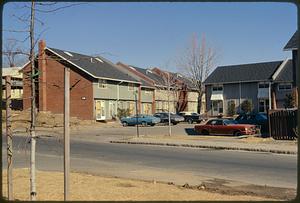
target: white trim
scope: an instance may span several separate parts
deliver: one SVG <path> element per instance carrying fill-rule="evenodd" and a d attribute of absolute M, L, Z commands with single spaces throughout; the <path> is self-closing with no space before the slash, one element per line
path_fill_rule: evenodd
<path fill-rule="evenodd" d="M 289 51 L 298 50 L 298 48 L 287 48 L 282 50 L 286 51 Z"/>
<path fill-rule="evenodd" d="M 85 70 L 79 66 L 65 58 L 54 51 L 47 47 L 44 49 L 47 49 L 53 53 L 60 57 L 69 63 L 81 70 L 91 76 L 97 79 L 102 79 L 116 81 L 126 82 L 130 83 L 141 84 L 140 82 L 131 81 L 125 80 L 117 79 L 102 77 L 98 77 Z"/>
<path fill-rule="evenodd" d="M 30 64 L 31 61 L 29 61 L 23 65 L 19 71 L 20 71 L 24 68 L 29 64 Z"/>
<path fill-rule="evenodd" d="M 272 76 L 272 80 L 275 80 L 279 74 L 283 69 L 289 60 L 290 59 L 285 59 L 277 69 L 273 75 Z"/>

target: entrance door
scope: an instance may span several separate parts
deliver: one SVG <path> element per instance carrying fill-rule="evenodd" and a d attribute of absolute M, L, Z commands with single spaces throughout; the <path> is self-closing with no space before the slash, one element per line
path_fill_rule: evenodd
<path fill-rule="evenodd" d="M 212 102 L 212 114 L 213 116 L 217 116 L 219 114 L 223 114 L 223 101 L 221 100 L 215 100 L 213 101 Z"/>
<path fill-rule="evenodd" d="M 105 101 L 101 100 L 97 100 L 95 101 L 96 111 L 96 120 L 103 120 L 107 119 L 105 117 Z"/>
<path fill-rule="evenodd" d="M 269 108 L 269 99 L 260 99 L 259 102 L 259 112 L 261 112 L 266 113 Z"/>

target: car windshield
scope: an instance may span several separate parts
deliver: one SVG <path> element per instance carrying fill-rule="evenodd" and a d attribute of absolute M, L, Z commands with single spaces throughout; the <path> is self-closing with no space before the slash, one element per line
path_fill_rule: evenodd
<path fill-rule="evenodd" d="M 223 120 L 224 124 L 227 125 L 234 124 L 238 124 L 238 122 L 234 120 Z"/>

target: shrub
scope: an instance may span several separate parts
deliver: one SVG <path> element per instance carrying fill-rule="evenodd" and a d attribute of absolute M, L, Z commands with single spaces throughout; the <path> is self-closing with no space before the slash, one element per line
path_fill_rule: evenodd
<path fill-rule="evenodd" d="M 253 109 L 253 105 L 251 101 L 252 100 L 244 100 L 241 105 L 241 110 L 245 113 L 250 113 Z"/>
<path fill-rule="evenodd" d="M 118 118 L 126 117 L 130 115 L 130 111 L 129 108 L 125 109 L 122 109 L 118 108 L 118 113 L 117 114 Z"/>
<path fill-rule="evenodd" d="M 295 107 L 295 99 L 293 95 L 291 94 L 286 94 L 286 96 L 284 100 L 284 107 L 287 108 L 291 108 Z"/>
<path fill-rule="evenodd" d="M 229 101 L 228 103 L 227 110 L 227 114 L 230 116 L 232 116 L 236 114 L 236 107 L 234 101 Z"/>

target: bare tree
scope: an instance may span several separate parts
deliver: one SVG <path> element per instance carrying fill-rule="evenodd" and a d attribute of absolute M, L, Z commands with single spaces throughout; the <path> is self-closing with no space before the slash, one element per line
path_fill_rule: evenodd
<path fill-rule="evenodd" d="M 18 56 L 23 55 L 29 55 L 24 51 L 22 50 L 18 44 L 16 39 L 9 39 L 5 40 L 3 47 L 2 55 L 4 56 L 7 62 L 9 67 L 15 67 L 18 63 L 17 58 L 18 60 Z"/>
<path fill-rule="evenodd" d="M 35 155 L 36 153 L 36 134 L 35 130 L 36 124 L 36 115 L 37 111 L 36 104 L 36 84 L 39 80 L 39 75 L 34 63 L 36 58 L 35 53 L 35 48 L 37 43 L 41 36 L 46 30 L 42 30 L 36 37 L 36 28 L 35 23 L 38 22 L 42 26 L 45 24 L 36 16 L 36 12 L 43 13 L 52 13 L 62 9 L 82 4 L 80 3 L 58 6 L 56 2 L 36 3 L 32 0 L 30 5 L 27 3 L 18 8 L 29 9 L 30 13 L 26 13 L 20 16 L 12 15 L 12 17 L 16 18 L 20 22 L 26 27 L 24 30 L 4 29 L 1 31 L 12 33 L 25 33 L 24 39 L 17 41 L 24 43 L 30 40 L 30 51 L 27 55 L 31 64 L 31 71 L 26 75 L 30 78 L 31 86 L 31 123 L 30 130 L 31 138 L 30 169 L 30 200 L 36 200 L 36 194 L 37 196 L 36 187 Z M 15 56 L 19 54 L 26 54 L 19 49 L 13 49 L 17 46 L 13 43 L 10 47 L 10 51 L 6 54 L 11 58 L 8 60 L 11 60 L 10 65 L 15 65 L 14 62 Z"/>
<path fill-rule="evenodd" d="M 177 64 L 183 72 L 183 74 L 190 78 L 198 93 L 198 113 L 200 113 L 202 109 L 202 98 L 205 92 L 204 82 L 214 65 L 216 58 L 216 53 L 212 48 L 207 46 L 206 41 L 204 35 L 201 41 L 202 42 L 198 43 L 196 34 L 192 38 L 191 43 L 184 53 L 179 58 L 176 62 Z"/>

